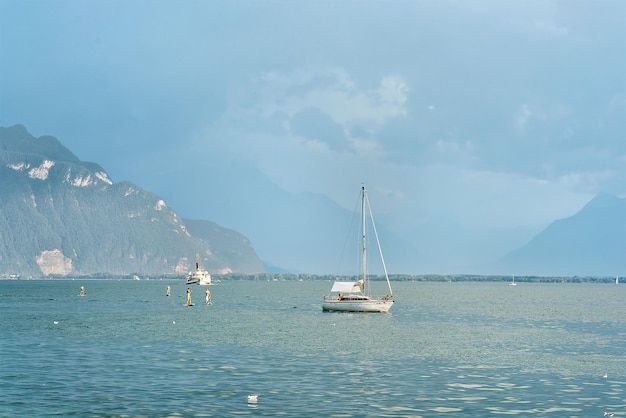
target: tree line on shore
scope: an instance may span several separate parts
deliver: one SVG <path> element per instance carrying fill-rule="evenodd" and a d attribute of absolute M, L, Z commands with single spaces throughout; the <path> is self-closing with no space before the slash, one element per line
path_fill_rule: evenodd
<path fill-rule="evenodd" d="M 227 274 L 216 274 L 212 275 L 214 282 L 225 281 L 242 281 L 246 280 L 259 281 L 333 281 L 339 278 L 343 281 L 359 281 L 359 276 L 320 275 L 300 273 L 261 273 L 255 274 L 229 273 Z M 512 276 L 498 275 L 457 274 L 451 275 L 426 274 L 422 275 L 402 274 L 393 274 L 388 276 L 392 282 L 508 282 L 512 281 Z M 615 277 L 601 276 L 515 276 L 515 282 L 520 283 L 615 283 Z M 52 279 L 63 280 L 82 279 L 105 280 L 109 279 L 120 280 L 137 280 L 138 274 L 122 275 L 114 275 L 103 273 L 90 275 L 70 276 L 51 275 L 40 277 L 12 275 L 1 275 L 0 279 L 17 280 Z M 186 275 L 167 275 L 143 277 L 142 280 L 166 280 L 173 281 L 185 279 Z M 369 279 L 373 281 L 384 281 L 385 277 L 381 275 L 370 275 Z"/>

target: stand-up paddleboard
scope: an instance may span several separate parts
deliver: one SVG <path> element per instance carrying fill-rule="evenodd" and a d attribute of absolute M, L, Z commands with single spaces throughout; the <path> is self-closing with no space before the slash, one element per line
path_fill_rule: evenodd
<path fill-rule="evenodd" d="M 184 304 L 185 307 L 191 307 L 196 305 L 193 303 L 189 304 Z"/>

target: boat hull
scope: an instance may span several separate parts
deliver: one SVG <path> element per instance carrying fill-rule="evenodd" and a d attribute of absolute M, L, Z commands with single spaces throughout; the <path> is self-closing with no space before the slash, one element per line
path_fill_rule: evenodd
<path fill-rule="evenodd" d="M 338 300 L 324 299 L 322 305 L 322 310 L 325 311 L 348 312 L 374 312 L 387 313 L 395 302 L 392 300 L 375 299 L 363 300 Z"/>
<path fill-rule="evenodd" d="M 188 276 L 186 282 L 187 285 L 195 284 L 204 285 L 210 285 L 211 283 L 211 276 L 205 271 L 196 271 L 198 272 L 190 273 Z"/>

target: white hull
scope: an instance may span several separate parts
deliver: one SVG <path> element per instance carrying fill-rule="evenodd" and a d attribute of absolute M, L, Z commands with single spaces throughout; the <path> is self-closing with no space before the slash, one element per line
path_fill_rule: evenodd
<path fill-rule="evenodd" d="M 322 307 L 323 311 L 357 312 L 374 312 L 387 313 L 394 303 L 393 300 L 376 299 L 372 298 L 368 299 L 350 300 L 339 300 L 326 298 L 323 300 Z"/>
<path fill-rule="evenodd" d="M 189 285 L 195 284 L 199 284 L 199 279 L 195 279 L 190 277 L 188 277 L 186 281 L 186 284 Z"/>
<path fill-rule="evenodd" d="M 186 284 L 191 285 L 189 284 L 210 285 L 211 283 L 211 276 L 205 271 L 195 271 L 197 272 L 190 273 L 187 278 Z"/>

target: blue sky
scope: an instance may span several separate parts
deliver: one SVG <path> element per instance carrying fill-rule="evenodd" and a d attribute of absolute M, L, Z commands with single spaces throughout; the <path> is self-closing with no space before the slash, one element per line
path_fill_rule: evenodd
<path fill-rule="evenodd" d="M 156 193 L 184 217 L 206 218 L 201 208 L 188 205 L 204 166 L 228 161 L 253 165 L 287 192 L 322 192 L 351 210 L 356 190 L 364 181 L 376 206 L 397 230 L 413 227 L 434 217 L 447 217 L 466 227 L 543 225 L 574 213 L 600 191 L 626 196 L 626 2 L 616 1 L 299 1 L 283 0 L 235 1 L 0 0 L 0 125 L 24 124 L 34 136 L 53 135 L 83 160 L 101 163 L 114 181 L 128 180 Z M 237 171 L 227 174 L 235 185 Z"/>

